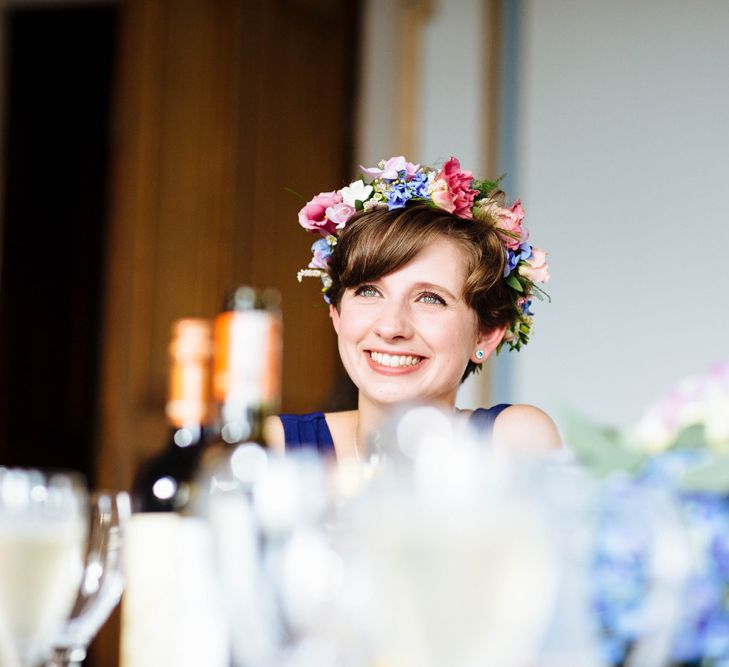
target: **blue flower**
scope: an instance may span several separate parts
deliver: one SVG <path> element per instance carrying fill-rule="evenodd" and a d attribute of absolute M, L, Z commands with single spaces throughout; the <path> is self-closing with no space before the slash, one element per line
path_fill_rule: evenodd
<path fill-rule="evenodd" d="M 532 255 L 532 246 L 527 242 L 522 242 L 516 250 L 506 248 L 506 265 L 504 271 L 503 277 L 507 277 L 516 268 L 520 261 L 528 260 Z"/>
<path fill-rule="evenodd" d="M 704 463 L 707 459 L 707 453 L 697 449 L 675 449 L 666 451 L 649 459 L 646 463 L 644 468 L 639 474 L 640 480 L 651 485 L 667 487 L 675 485 L 686 472 Z"/>
<path fill-rule="evenodd" d="M 393 181 L 387 192 L 388 201 L 387 202 L 389 210 L 403 208 L 411 196 L 408 190 L 408 185 L 402 180 Z"/>
<path fill-rule="evenodd" d="M 503 276 L 504 278 L 508 277 L 511 271 L 515 269 L 519 261 L 518 255 L 512 250 L 508 248 L 505 248 L 506 259 Z"/>
<path fill-rule="evenodd" d="M 427 198 L 427 190 L 428 178 L 425 173 L 417 173 L 406 183 L 407 190 L 410 195 L 410 198 Z"/>
<path fill-rule="evenodd" d="M 312 259 L 309 264 L 309 268 L 324 270 L 328 270 L 328 263 L 332 253 L 332 249 L 326 239 L 322 238 L 313 243 L 311 248 L 312 252 Z"/>
<path fill-rule="evenodd" d="M 529 310 L 532 304 L 532 299 L 524 299 L 520 304 L 521 311 L 525 315 L 532 316 L 535 314 Z"/>

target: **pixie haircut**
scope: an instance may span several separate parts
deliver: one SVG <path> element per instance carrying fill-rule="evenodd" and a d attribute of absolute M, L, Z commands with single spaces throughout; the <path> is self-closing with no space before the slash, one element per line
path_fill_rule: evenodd
<path fill-rule="evenodd" d="M 330 302 L 338 309 L 345 290 L 376 280 L 401 268 L 432 242 L 445 236 L 463 247 L 466 279 L 463 296 L 466 303 L 476 313 L 481 331 L 488 331 L 509 325 L 516 315 L 515 305 L 503 277 L 505 262 L 503 244 L 489 223 L 476 219 L 462 219 L 442 209 L 424 204 L 417 204 L 398 209 L 390 210 L 379 208 L 359 213 L 351 218 L 340 234 L 329 263 L 329 272 L 332 282 L 326 293 Z M 469 360 L 462 380 L 482 366 Z"/>

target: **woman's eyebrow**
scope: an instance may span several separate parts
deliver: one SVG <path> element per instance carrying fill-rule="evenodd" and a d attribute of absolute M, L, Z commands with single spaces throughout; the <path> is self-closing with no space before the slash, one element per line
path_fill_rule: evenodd
<path fill-rule="evenodd" d="M 413 289 L 419 289 L 434 290 L 443 293 L 454 301 L 459 299 L 452 292 L 445 287 L 441 285 L 433 283 L 427 282 L 420 282 L 413 285 Z"/>

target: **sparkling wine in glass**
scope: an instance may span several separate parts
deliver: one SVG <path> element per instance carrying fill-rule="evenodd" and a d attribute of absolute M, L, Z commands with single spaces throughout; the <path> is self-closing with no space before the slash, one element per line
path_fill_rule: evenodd
<path fill-rule="evenodd" d="M 72 608 L 83 570 L 83 555 L 87 526 L 87 498 L 83 481 L 73 473 L 44 473 L 39 471 L 0 468 L 0 637 L 3 665 L 35 667 L 46 659 L 62 625 Z"/>
<path fill-rule="evenodd" d="M 88 646 L 119 602 L 124 586 L 122 567 L 122 547 L 125 524 L 131 514 L 131 500 L 126 492 L 99 491 L 91 494 L 89 535 L 84 566 L 84 573 L 72 612 L 55 642 L 53 657 L 48 666 L 69 667 L 81 665 L 86 656 Z"/>

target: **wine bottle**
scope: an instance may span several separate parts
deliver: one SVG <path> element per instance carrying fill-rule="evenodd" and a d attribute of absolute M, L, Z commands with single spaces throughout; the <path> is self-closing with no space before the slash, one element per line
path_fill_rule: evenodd
<path fill-rule="evenodd" d="M 216 317 L 214 325 L 213 393 L 218 406 L 216 425 L 212 432 L 208 449 L 205 454 L 207 468 L 214 471 L 216 463 L 225 466 L 227 461 L 236 469 L 236 464 L 247 457 L 234 456 L 247 448 L 267 448 L 264 432 L 265 419 L 279 408 L 282 331 L 278 294 L 271 290 L 260 291 L 243 285 L 233 292 L 227 302 L 225 310 Z M 231 471 L 234 476 L 246 475 L 246 471 L 235 469 Z"/>
<path fill-rule="evenodd" d="M 210 667 L 229 667 L 229 642 L 213 568 L 212 543 L 208 526 L 195 512 L 200 461 L 205 448 L 206 425 L 209 419 L 210 394 L 211 328 L 209 320 L 184 319 L 175 321 L 170 349 L 169 399 L 166 408 L 166 415 L 170 428 L 170 436 L 165 448 L 139 468 L 133 487 L 134 511 L 126 536 L 125 554 L 126 589 L 122 604 L 121 667 L 189 667 L 203 665 Z"/>
<path fill-rule="evenodd" d="M 183 512 L 191 501 L 210 415 L 210 366 L 212 354 L 211 322 L 201 319 L 184 319 L 174 322 L 172 329 L 172 337 L 169 349 L 170 359 L 168 398 L 165 411 L 170 430 L 168 441 L 163 450 L 143 464 L 138 471 L 133 486 L 134 508 L 136 512 Z"/>

